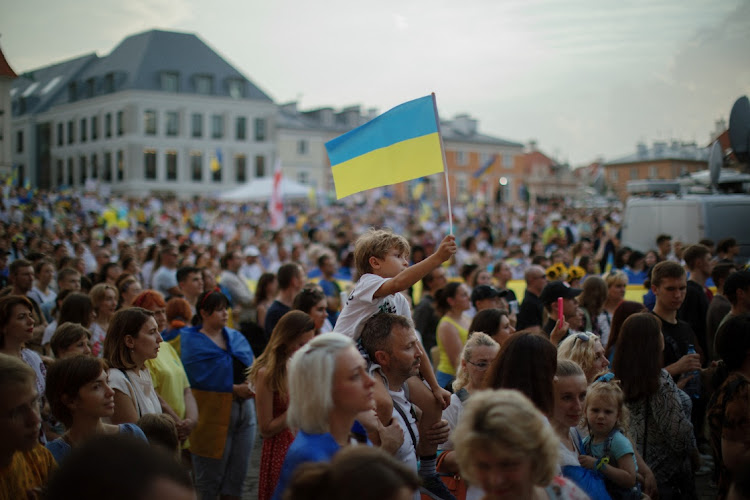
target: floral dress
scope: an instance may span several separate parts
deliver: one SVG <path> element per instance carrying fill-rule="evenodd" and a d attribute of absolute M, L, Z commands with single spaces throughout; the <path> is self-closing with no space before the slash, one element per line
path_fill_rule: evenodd
<path fill-rule="evenodd" d="M 264 440 L 262 449 L 260 470 L 259 475 L 258 500 L 270 500 L 272 497 L 280 477 L 283 464 L 288 450 L 295 437 L 289 429 L 285 429 L 272 437 Z M 286 411 L 288 406 L 288 399 L 282 398 L 276 390 L 273 394 L 273 418 L 277 417 Z"/>

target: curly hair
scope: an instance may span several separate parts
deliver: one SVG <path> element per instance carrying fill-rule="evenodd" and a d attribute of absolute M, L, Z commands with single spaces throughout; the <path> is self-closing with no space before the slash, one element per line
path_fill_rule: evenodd
<path fill-rule="evenodd" d="M 600 379 L 596 379 L 589 387 L 586 396 L 584 407 L 584 420 L 589 429 L 592 427 L 588 419 L 587 411 L 594 401 L 602 399 L 612 403 L 617 407 L 618 413 L 617 421 L 615 427 L 626 435 L 628 434 L 629 422 L 629 412 L 624 403 L 624 394 L 620 386 L 620 381 L 615 379 L 606 380 Z"/>

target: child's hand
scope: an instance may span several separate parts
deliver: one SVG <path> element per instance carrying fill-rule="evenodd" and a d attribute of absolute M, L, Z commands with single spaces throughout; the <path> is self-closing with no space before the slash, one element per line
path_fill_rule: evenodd
<path fill-rule="evenodd" d="M 437 402 L 443 410 L 447 408 L 450 404 L 451 397 L 451 393 L 446 390 L 442 388 L 438 387 L 439 388 L 433 388 L 432 392 Z"/>
<path fill-rule="evenodd" d="M 447 235 L 442 241 L 439 246 L 435 254 L 438 255 L 442 262 L 447 261 L 452 255 L 456 253 L 457 247 L 455 240 L 455 236 L 451 235 Z"/>
<path fill-rule="evenodd" d="M 588 469 L 594 470 L 596 464 L 596 460 L 594 457 L 586 455 L 579 455 L 579 461 L 581 465 L 582 466 Z"/>
<path fill-rule="evenodd" d="M 450 427 L 447 421 L 442 419 L 433 425 L 431 429 L 426 430 L 424 434 L 424 440 L 431 445 L 437 446 L 447 441 L 450 434 Z"/>

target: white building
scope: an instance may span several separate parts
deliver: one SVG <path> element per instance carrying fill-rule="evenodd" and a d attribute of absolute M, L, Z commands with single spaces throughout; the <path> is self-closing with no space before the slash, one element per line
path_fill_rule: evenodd
<path fill-rule="evenodd" d="M 168 193 L 187 196 L 225 190 L 258 177 L 270 176 L 275 149 L 275 124 L 277 108 L 270 97 L 223 59 L 195 35 L 154 30 L 127 37 L 107 56 L 87 55 L 25 73 L 14 81 L 12 90 L 14 147 L 12 160 L 21 176 L 29 176 L 32 185 L 42 188 L 81 187 L 98 183 L 108 185 L 112 191 L 125 194 Z"/>

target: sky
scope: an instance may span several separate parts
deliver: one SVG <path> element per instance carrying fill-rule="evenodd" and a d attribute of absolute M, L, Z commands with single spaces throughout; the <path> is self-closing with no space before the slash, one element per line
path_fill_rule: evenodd
<path fill-rule="evenodd" d="M 750 0 L 460 0 L 380 0 L 372 3 L 355 0 L 210 0 L 10 0 L 0 3 L 0 48 L 17 73 L 93 52 L 105 56 L 127 36 L 154 28 L 195 33 L 278 103 L 297 101 L 299 110 L 357 105 L 383 112 L 404 101 L 435 92 L 442 120 L 466 113 L 479 120 L 479 132 L 522 143 L 535 140 L 539 149 L 558 160 L 578 167 L 600 159 L 611 160 L 635 152 L 637 143 L 676 139 L 707 145 L 717 119 L 727 120 L 734 100 L 750 93 Z"/>

